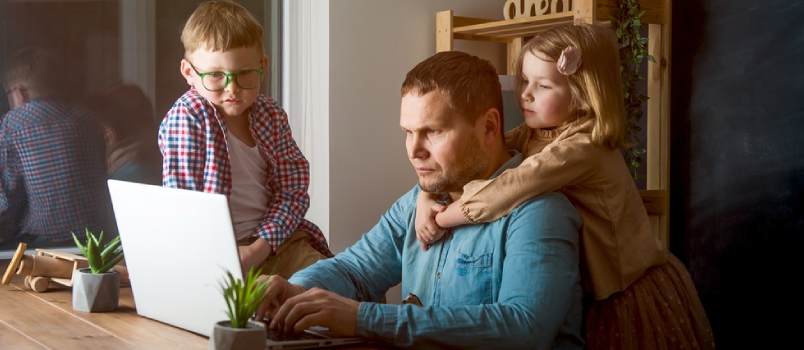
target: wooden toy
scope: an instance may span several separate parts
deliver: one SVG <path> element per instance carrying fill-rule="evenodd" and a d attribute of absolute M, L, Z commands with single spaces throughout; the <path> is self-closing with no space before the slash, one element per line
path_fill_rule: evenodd
<path fill-rule="evenodd" d="M 25 276 L 24 282 L 25 286 L 37 292 L 43 292 L 47 290 L 50 280 L 66 286 L 72 286 L 73 271 L 90 266 L 85 257 L 67 252 L 36 248 L 37 254 L 23 254 L 28 246 L 24 243 L 20 243 L 2 279 L 2 284 L 7 285 L 10 281 L 14 272 L 18 275 Z M 127 269 L 124 265 L 118 264 L 112 268 L 120 273 L 120 280 L 122 285 L 129 284 Z"/>

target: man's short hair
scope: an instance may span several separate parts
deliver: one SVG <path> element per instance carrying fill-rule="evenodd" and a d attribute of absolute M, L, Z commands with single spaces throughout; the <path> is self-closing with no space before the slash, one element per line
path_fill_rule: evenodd
<path fill-rule="evenodd" d="M 262 53 L 264 49 L 263 44 L 263 28 L 251 13 L 239 4 L 231 1 L 208 1 L 199 5 L 187 21 L 182 30 L 181 38 L 185 51 L 185 56 L 199 49 L 206 49 L 214 52 L 246 47 L 255 47 Z"/>
<path fill-rule="evenodd" d="M 436 90 L 448 97 L 450 109 L 473 123 L 490 108 L 496 108 L 500 115 L 500 129 L 504 130 L 503 98 L 499 78 L 495 69 L 489 61 L 460 51 L 448 51 L 438 53 L 421 62 L 408 72 L 401 89 L 401 96 L 414 92 L 420 96 Z"/>
<path fill-rule="evenodd" d="M 6 67 L 4 74 L 4 84 L 8 87 L 14 84 L 22 84 L 27 88 L 38 92 L 45 95 L 59 90 L 57 86 L 60 80 L 55 65 L 55 61 L 49 50 L 39 47 L 24 47 L 16 52 L 10 59 Z"/>

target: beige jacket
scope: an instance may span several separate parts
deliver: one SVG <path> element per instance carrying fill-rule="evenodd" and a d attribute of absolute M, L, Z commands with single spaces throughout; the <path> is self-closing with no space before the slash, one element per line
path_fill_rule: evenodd
<path fill-rule="evenodd" d="M 594 292 L 595 298 L 600 300 L 625 289 L 651 267 L 663 264 L 667 261 L 662 244 L 652 232 L 646 211 L 635 184 L 619 151 L 595 146 L 591 141 L 591 120 L 580 124 L 571 124 L 556 130 L 530 129 L 524 124 L 506 134 L 506 144 L 521 151 L 527 158 L 519 167 L 508 170 L 492 180 L 474 181 L 465 186 L 461 206 L 464 215 L 469 222 L 492 222 L 506 215 L 522 203 L 538 195 L 558 190 L 563 191 L 579 211 L 583 220 L 581 239 L 581 269 L 585 290 Z"/>

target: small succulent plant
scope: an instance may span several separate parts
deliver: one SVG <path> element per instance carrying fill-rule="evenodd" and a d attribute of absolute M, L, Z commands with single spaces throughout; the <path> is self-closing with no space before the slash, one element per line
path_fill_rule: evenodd
<path fill-rule="evenodd" d="M 266 291 L 268 287 L 268 279 L 258 280 L 262 270 L 261 268 L 256 270 L 252 266 L 249 270 L 245 280 L 237 279 L 228 271 L 226 272 L 227 276 L 220 284 L 221 290 L 224 298 L 227 304 L 227 315 L 233 328 L 245 328 L 249 320 L 254 314 L 259 305 L 264 301 L 267 296 Z"/>
<path fill-rule="evenodd" d="M 123 251 L 119 236 L 106 243 L 103 240 L 104 234 L 102 230 L 98 238 L 93 233 L 86 229 L 86 246 L 82 244 L 73 232 L 71 232 L 78 248 L 87 259 L 92 273 L 97 274 L 104 273 L 108 271 L 115 265 L 123 259 Z"/>

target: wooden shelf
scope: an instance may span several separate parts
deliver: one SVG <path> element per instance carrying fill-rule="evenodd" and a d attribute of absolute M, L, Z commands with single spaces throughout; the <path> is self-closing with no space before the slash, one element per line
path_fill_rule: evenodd
<path fill-rule="evenodd" d="M 574 20 L 574 15 L 570 12 L 560 13 L 535 17 L 531 17 L 499 21 L 489 21 L 485 23 L 471 25 L 453 26 L 453 39 L 507 42 L 512 42 L 514 38 L 532 36 L 537 33 L 555 25 L 564 24 L 571 24 Z M 454 23 L 468 22 L 472 20 L 480 20 L 472 18 L 453 17 Z"/>

